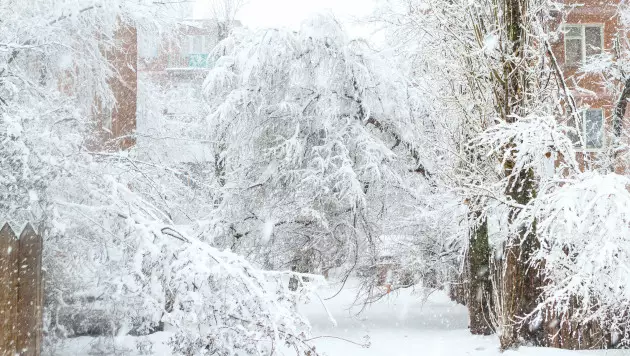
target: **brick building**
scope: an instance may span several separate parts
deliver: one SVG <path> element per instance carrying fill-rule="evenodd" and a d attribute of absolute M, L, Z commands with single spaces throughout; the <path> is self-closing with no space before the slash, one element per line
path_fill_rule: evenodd
<path fill-rule="evenodd" d="M 618 9 L 620 0 L 607 1 L 597 0 L 564 0 L 565 12 L 556 14 L 555 26 L 561 25 L 561 36 L 552 43 L 552 48 L 563 72 L 568 86 L 575 98 L 578 109 L 582 110 L 580 122 L 569 121 L 570 126 L 575 126 L 581 135 L 571 135 L 580 153 L 578 159 L 582 162 L 588 161 L 588 158 L 606 149 L 614 137 L 614 119 L 618 96 L 610 86 L 604 85 L 605 78 L 600 74 L 585 73 L 584 66 L 600 57 L 617 55 L 621 40 L 625 33 L 622 29 Z M 615 168 L 620 171 L 620 166 Z"/>
<path fill-rule="evenodd" d="M 137 86 L 138 82 L 137 73 L 137 32 L 134 26 L 119 23 L 112 38 L 107 40 L 114 42 L 111 47 L 103 50 L 103 54 L 110 65 L 115 74 L 107 80 L 107 84 L 112 91 L 114 99 L 112 103 L 104 103 L 100 99 L 81 96 L 79 92 L 81 87 L 80 78 L 75 77 L 71 61 L 67 66 L 66 73 L 58 78 L 57 85 L 64 94 L 71 96 L 79 96 L 88 105 L 92 107 L 92 114 L 94 130 L 85 143 L 92 150 L 115 150 L 128 149 L 135 144 L 134 132 L 136 127 Z M 97 35 L 94 41 L 103 42 L 102 35 Z"/>
<path fill-rule="evenodd" d="M 154 79 L 165 80 L 175 80 L 199 77 L 204 77 L 212 63 L 208 63 L 208 55 L 218 41 L 219 27 L 215 20 L 184 20 L 173 32 L 163 36 L 158 36 L 148 33 L 142 33 L 139 39 L 139 71 L 147 74 Z"/>
<path fill-rule="evenodd" d="M 188 87 L 197 91 L 212 64 L 208 60 L 208 54 L 219 40 L 220 28 L 215 20 L 183 20 L 175 31 L 167 36 L 158 37 L 152 34 L 144 34 L 129 26 L 121 26 L 115 34 L 116 47 L 107 54 L 119 76 L 109 81 L 118 104 L 113 108 L 96 109 L 100 125 L 98 142 L 115 149 L 127 149 L 135 144 L 134 134 L 138 119 L 146 129 L 154 114 L 142 98 L 138 98 L 138 91 L 143 92 L 142 85 L 138 86 L 138 81 L 150 82 L 160 86 L 165 90 L 184 90 Z M 582 66 L 598 56 L 607 54 L 615 56 L 625 32 L 621 28 L 618 10 L 620 0 L 607 1 L 597 0 L 564 0 L 565 12 L 556 14 L 555 26 L 562 26 L 561 36 L 552 43 L 552 48 L 579 109 L 583 110 L 580 122 L 571 122 L 581 134 L 573 137 L 582 159 L 605 149 L 613 137 L 614 112 L 619 96 L 603 84 L 601 74 L 584 74 Z M 186 116 L 195 105 L 169 103 L 158 110 L 164 114 L 174 116 Z M 201 101 L 201 97 L 194 97 L 192 101 Z"/>
<path fill-rule="evenodd" d="M 128 149 L 136 145 L 136 134 L 139 119 L 142 127 L 150 127 L 152 122 L 157 117 L 154 105 L 157 101 L 147 104 L 145 98 L 151 94 L 143 91 L 150 83 L 159 86 L 165 91 L 180 91 L 188 87 L 196 92 L 197 97 L 193 98 L 188 97 L 178 105 L 172 101 L 160 102 L 165 106 L 159 109 L 159 114 L 175 116 L 186 116 L 185 110 L 195 107 L 195 102 L 201 102 L 201 84 L 211 64 L 208 60 L 208 54 L 218 41 L 219 28 L 215 20 L 184 20 L 172 33 L 162 36 L 144 32 L 129 25 L 120 25 L 114 35 L 114 46 L 107 51 L 106 55 L 116 74 L 107 82 L 114 93 L 115 104 L 109 107 L 96 100 L 94 107 L 94 114 L 96 118 L 97 131 L 90 143 L 94 149 L 106 149 L 115 150 Z"/>
<path fill-rule="evenodd" d="M 138 78 L 137 73 L 137 29 L 128 25 L 120 25 L 114 35 L 114 47 L 107 51 L 107 58 L 117 75 L 109 79 L 108 83 L 113 93 L 115 100 L 115 107 L 106 107 L 99 102 L 94 106 L 100 128 L 97 138 L 98 146 L 115 150 L 131 148 L 135 143 L 134 133 L 136 128 L 137 91 Z"/>

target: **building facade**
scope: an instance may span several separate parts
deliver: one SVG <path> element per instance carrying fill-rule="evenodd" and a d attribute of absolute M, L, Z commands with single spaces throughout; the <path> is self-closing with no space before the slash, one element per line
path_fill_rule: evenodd
<path fill-rule="evenodd" d="M 578 160 L 584 165 L 597 154 L 607 150 L 624 127 L 623 121 L 616 123 L 615 112 L 619 99 L 618 89 L 621 84 L 596 69 L 596 63 L 611 59 L 615 61 L 620 54 L 621 48 L 624 44 L 623 38 L 626 34 L 622 25 L 619 10 L 620 1 L 582 0 L 563 0 L 564 11 L 555 13 L 554 29 L 559 29 L 560 34 L 551 44 L 553 52 L 580 113 L 578 120 L 570 120 L 567 125 L 574 128 L 578 134 L 569 133 L 578 152 Z M 625 170 L 620 166 L 615 166 L 616 171 Z"/>
<path fill-rule="evenodd" d="M 161 36 L 148 33 L 141 33 L 139 40 L 139 51 L 138 58 L 139 70 L 155 79 L 176 81 L 187 78 L 204 77 L 212 63 L 208 59 L 208 55 L 218 42 L 219 26 L 215 20 L 185 20 L 171 33 Z"/>
<path fill-rule="evenodd" d="M 113 93 L 116 104 L 112 107 L 105 107 L 98 102 L 95 109 L 100 127 L 99 142 L 101 146 L 114 150 L 127 149 L 135 145 L 135 139 L 137 100 L 138 77 L 137 72 L 137 31 L 135 27 L 127 25 L 120 25 L 114 35 L 115 46 L 107 52 L 107 57 L 116 74 L 107 81 Z"/>
<path fill-rule="evenodd" d="M 120 24 L 114 35 L 114 44 L 105 54 L 115 74 L 108 80 L 108 84 L 113 93 L 114 105 L 106 105 L 95 99 L 93 114 L 95 118 L 96 131 L 88 142 L 93 149 L 120 150 L 128 149 L 136 145 L 139 123 L 141 128 L 151 127 L 152 121 L 159 125 L 158 116 L 185 116 L 199 105 L 201 98 L 201 85 L 212 63 L 208 63 L 208 54 L 218 41 L 219 28 L 214 20 L 185 20 L 169 35 L 157 35 L 141 31 L 130 25 Z M 160 88 L 161 94 L 168 98 L 170 92 L 175 96 L 185 91 L 185 97 L 160 100 L 149 100 L 155 91 L 146 89 L 151 88 Z M 154 104 L 162 105 L 159 109 Z"/>

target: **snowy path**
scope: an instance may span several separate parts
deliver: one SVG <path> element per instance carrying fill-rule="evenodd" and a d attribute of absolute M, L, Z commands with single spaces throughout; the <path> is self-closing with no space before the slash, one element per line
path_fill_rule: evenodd
<path fill-rule="evenodd" d="M 370 336 L 371 348 L 364 348 L 341 340 L 326 338 L 317 340 L 317 350 L 331 356 L 456 356 L 463 355 L 486 356 L 559 356 L 582 355 L 613 356 L 630 355 L 630 350 L 571 351 L 540 348 L 522 348 L 517 351 L 508 351 L 502 354 L 498 349 L 499 342 L 496 336 L 484 337 L 470 335 L 467 328 L 467 312 L 465 307 L 451 302 L 445 294 L 433 294 L 424 305 L 420 298 L 409 291 L 402 291 L 380 301 L 359 315 L 355 316 L 357 309 L 347 310 L 354 298 L 354 289 L 348 289 L 341 292 L 339 296 L 325 303 L 337 322 L 337 327 L 333 326 L 319 301 L 315 300 L 302 308 L 312 323 L 314 335 L 335 336 L 359 342 L 366 335 Z M 333 294 L 332 290 L 322 291 L 322 297 Z"/>

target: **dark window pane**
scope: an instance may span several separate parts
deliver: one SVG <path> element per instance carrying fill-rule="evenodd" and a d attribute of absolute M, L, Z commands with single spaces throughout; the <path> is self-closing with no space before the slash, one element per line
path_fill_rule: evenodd
<path fill-rule="evenodd" d="M 582 60 L 582 41 L 578 39 L 566 39 L 565 42 L 565 57 L 567 65 L 577 65 L 581 64 Z"/>
<path fill-rule="evenodd" d="M 588 57 L 602 53 L 602 31 L 601 27 L 586 27 L 585 30 L 586 55 L 588 59 Z"/>
<path fill-rule="evenodd" d="M 585 113 L 585 142 L 587 148 L 601 148 L 603 145 L 603 114 L 601 110 L 587 110 Z"/>
<path fill-rule="evenodd" d="M 564 29 L 566 38 L 567 37 L 576 37 L 581 38 L 582 34 L 581 33 L 581 27 L 579 26 L 565 26 Z"/>

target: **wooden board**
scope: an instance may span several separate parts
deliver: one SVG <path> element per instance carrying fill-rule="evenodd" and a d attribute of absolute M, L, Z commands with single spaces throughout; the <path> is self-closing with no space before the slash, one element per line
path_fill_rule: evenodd
<path fill-rule="evenodd" d="M 14 356 L 16 352 L 16 323 L 18 312 L 18 262 L 19 246 L 18 241 L 14 233 L 9 224 L 5 224 L 0 231 L 0 355 L 5 356 Z"/>
<path fill-rule="evenodd" d="M 21 356 L 40 356 L 42 321 L 42 280 L 41 276 L 42 250 L 42 240 L 29 223 L 23 231 L 19 239 L 19 271 L 18 310 L 19 316 L 17 322 L 17 349 Z"/>

